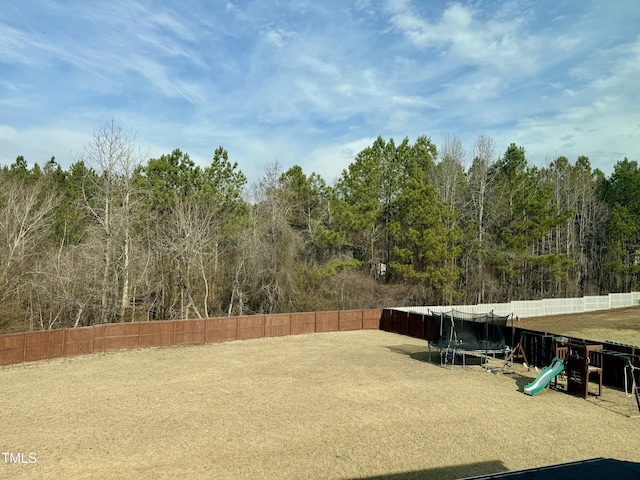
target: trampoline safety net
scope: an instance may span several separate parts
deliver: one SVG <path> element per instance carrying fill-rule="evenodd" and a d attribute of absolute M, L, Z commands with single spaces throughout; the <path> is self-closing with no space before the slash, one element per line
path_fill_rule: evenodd
<path fill-rule="evenodd" d="M 442 348 L 453 348 L 457 350 L 474 351 L 501 351 L 505 349 L 505 336 L 507 321 L 510 316 L 502 316 L 496 315 L 492 312 L 485 314 L 472 314 L 454 310 L 447 312 L 436 312 L 430 311 L 430 315 L 435 324 L 437 340 L 433 343 Z"/>

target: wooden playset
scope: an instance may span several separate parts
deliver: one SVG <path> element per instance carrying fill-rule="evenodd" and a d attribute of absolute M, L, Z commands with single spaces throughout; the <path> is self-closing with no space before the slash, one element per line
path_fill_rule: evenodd
<path fill-rule="evenodd" d="M 563 368 L 560 375 L 556 375 L 560 368 L 555 369 L 553 378 L 549 378 L 549 372 L 545 370 L 540 376 L 546 376 L 543 387 L 549 385 L 556 389 L 560 389 L 557 377 L 561 375 L 566 377 L 566 392 L 586 399 L 590 394 L 601 397 L 603 387 L 603 345 L 572 342 L 564 337 L 545 334 L 525 334 L 520 337 L 516 346 L 505 361 L 500 372 L 505 373 L 505 367 L 515 360 L 520 360 L 528 370 L 531 365 L 543 366 L 560 361 Z M 590 392 L 589 384 L 595 382 L 597 388 L 596 392 Z M 526 362 L 529 355 L 531 363 Z"/>
<path fill-rule="evenodd" d="M 561 389 L 570 394 L 586 398 L 590 395 L 600 398 L 603 390 L 604 358 L 610 358 L 610 366 L 624 358 L 626 364 L 623 370 L 625 395 L 629 398 L 629 417 L 640 417 L 640 356 L 604 349 L 602 344 L 593 344 L 570 342 L 561 337 L 555 337 L 553 349 L 549 353 L 556 359 L 564 362 L 564 372 L 555 376 L 549 386 L 555 389 Z M 524 344 L 525 340 L 523 336 L 513 353 L 512 359 L 521 358 L 527 367 Z M 562 374 L 566 379 L 566 386 L 559 385 L 558 378 Z M 597 390 L 592 392 L 589 387 L 590 383 L 595 383 Z"/>
<path fill-rule="evenodd" d="M 595 395 L 599 398 L 602 394 L 602 380 L 603 362 L 602 345 L 593 345 L 568 343 L 563 347 L 558 348 L 566 348 L 565 371 L 567 379 L 567 392 L 571 394 L 587 398 L 589 394 L 589 385 L 591 377 L 597 376 L 597 381 L 598 389 Z"/>

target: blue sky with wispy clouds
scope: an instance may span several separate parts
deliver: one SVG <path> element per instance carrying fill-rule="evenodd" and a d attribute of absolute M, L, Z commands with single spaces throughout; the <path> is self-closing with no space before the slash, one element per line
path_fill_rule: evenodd
<path fill-rule="evenodd" d="M 424 133 L 440 146 L 447 136 L 458 136 L 471 158 L 473 143 L 481 132 L 493 137 L 501 154 L 511 142 L 524 146 L 532 164 L 544 165 L 561 154 L 573 161 L 580 155 L 589 155 L 592 164 L 609 174 L 619 159 L 640 160 L 640 5 L 637 0 L 579 1 L 540 0 L 536 2 L 484 0 L 449 2 L 408 0 L 300 1 L 234 0 L 222 1 L 80 0 L 3 2 L 0 17 L 0 164 L 9 164 L 19 155 L 42 164 L 53 155 L 66 168 L 97 128 L 111 120 L 137 133 L 137 146 L 155 157 L 179 147 L 200 164 L 209 163 L 215 148 L 222 144 L 251 181 L 277 160 L 285 169 L 299 163 L 308 174 L 315 170 L 331 183 L 376 136 L 414 139 Z"/>

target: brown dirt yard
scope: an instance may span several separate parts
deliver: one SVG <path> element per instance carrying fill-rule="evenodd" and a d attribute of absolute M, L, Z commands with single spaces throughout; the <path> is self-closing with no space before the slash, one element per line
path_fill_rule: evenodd
<path fill-rule="evenodd" d="M 627 406 L 623 393 L 606 389 L 601 400 L 586 400 L 548 389 L 531 398 L 521 391 L 535 374 L 516 364 L 509 375 L 500 375 L 476 365 L 446 369 L 428 361 L 427 342 L 379 330 L 304 335 L 193 346 L 135 350 L 45 361 L 0 368 L 0 452 L 35 454 L 36 463 L 16 464 L 0 460 L 0 478 L 31 479 L 215 479 L 260 478 L 269 479 L 456 478 L 603 456 L 640 463 L 640 421 L 615 411 L 614 405 Z"/>

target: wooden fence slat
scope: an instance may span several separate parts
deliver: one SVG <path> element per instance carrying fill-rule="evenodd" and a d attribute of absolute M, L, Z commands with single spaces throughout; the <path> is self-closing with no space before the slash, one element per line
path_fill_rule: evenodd
<path fill-rule="evenodd" d="M 24 362 L 26 346 L 26 332 L 8 334 L 0 336 L 0 365 L 6 365 Z"/>
<path fill-rule="evenodd" d="M 340 326 L 339 319 L 339 311 L 329 311 L 325 312 L 316 312 L 316 332 L 332 332 L 339 331 Z"/>
<path fill-rule="evenodd" d="M 338 312 L 339 321 L 339 325 L 338 327 L 339 331 L 359 330 L 362 329 L 362 320 L 363 310 L 344 310 Z"/>
<path fill-rule="evenodd" d="M 63 344 L 63 356 L 70 356 L 88 354 L 92 353 L 91 346 L 91 327 L 82 327 L 80 328 L 68 328 L 63 330 L 65 334 Z"/>
<path fill-rule="evenodd" d="M 306 312 L 304 313 L 297 313 L 291 314 L 291 321 L 290 319 L 291 330 L 290 331 L 292 335 L 312 333 L 315 333 L 316 329 L 316 312 Z"/>
<path fill-rule="evenodd" d="M 213 342 L 220 342 L 236 340 L 238 329 L 237 325 L 238 321 L 238 317 L 222 317 L 218 318 L 206 319 L 207 328 L 205 341 L 208 343 Z"/>

